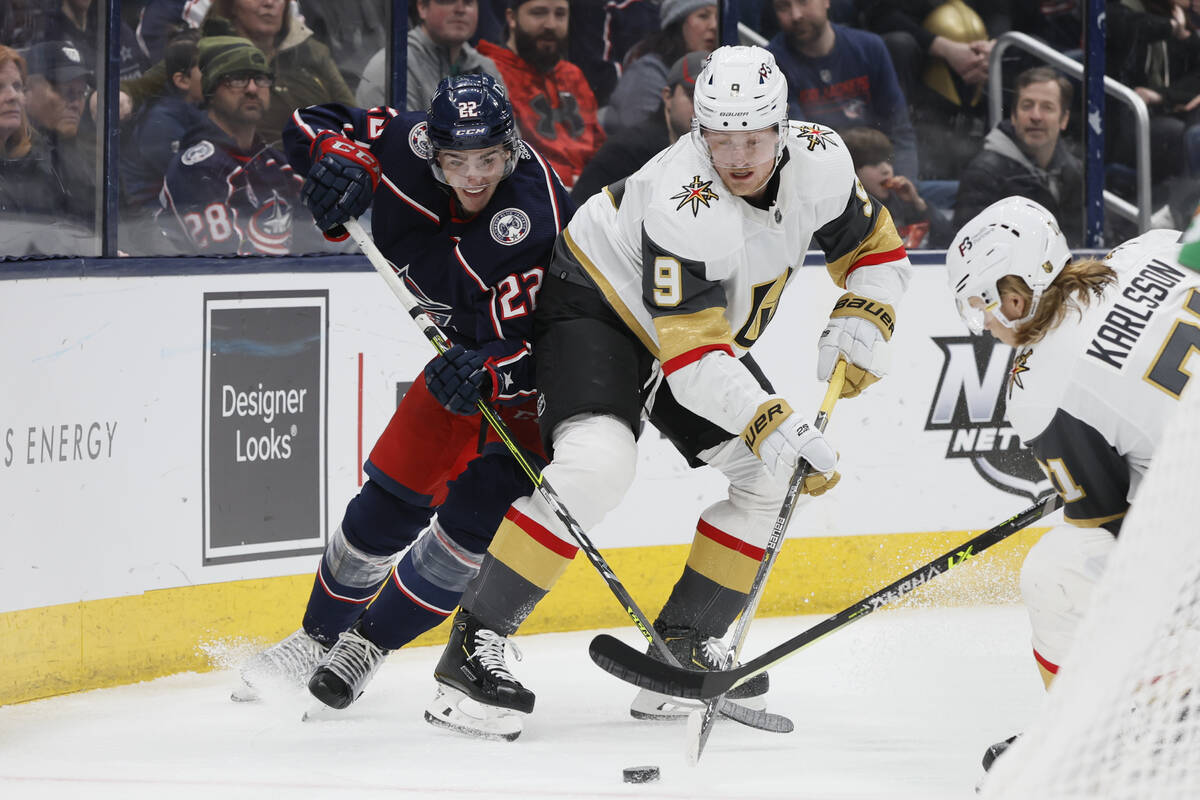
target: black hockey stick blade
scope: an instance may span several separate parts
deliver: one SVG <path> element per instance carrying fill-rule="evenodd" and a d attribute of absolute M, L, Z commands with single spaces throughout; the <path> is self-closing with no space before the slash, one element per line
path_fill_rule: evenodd
<path fill-rule="evenodd" d="M 921 585 L 971 559 L 990 547 L 1058 509 L 1063 504 L 1057 494 L 1051 494 L 1037 501 L 1033 505 L 950 551 L 929 562 L 751 661 L 728 670 L 699 671 L 666 664 L 605 633 L 595 637 L 589 647 L 589 655 L 598 666 L 618 678 L 641 688 L 684 699 L 708 699 L 721 695 L 836 630 L 898 600 Z"/>
<path fill-rule="evenodd" d="M 752 709 L 724 697 L 718 705 L 718 712 L 727 718 L 753 728 L 767 732 L 780 733 L 791 733 L 795 727 L 793 721 L 786 716 L 757 709 Z"/>

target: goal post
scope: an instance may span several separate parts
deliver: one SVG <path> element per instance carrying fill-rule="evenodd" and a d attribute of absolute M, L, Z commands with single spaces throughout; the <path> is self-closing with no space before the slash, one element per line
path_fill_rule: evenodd
<path fill-rule="evenodd" d="M 1190 380 L 1137 495 L 1072 648 L 1050 688 L 1042 708 L 1012 747 L 995 762 L 980 789 L 984 800 L 1042 798 L 1193 800 L 1200 797 L 1200 389 Z"/>

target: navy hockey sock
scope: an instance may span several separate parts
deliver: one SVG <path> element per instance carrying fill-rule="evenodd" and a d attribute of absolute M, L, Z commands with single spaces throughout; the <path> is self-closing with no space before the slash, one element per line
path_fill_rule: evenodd
<path fill-rule="evenodd" d="M 323 558 L 316 576 L 303 620 L 303 627 L 308 634 L 321 643 L 330 646 L 336 642 L 339 634 L 348 629 L 361 614 L 368 601 L 376 594 L 383 580 L 364 587 L 353 587 L 336 581 Z"/>
<path fill-rule="evenodd" d="M 388 650 L 398 649 L 423 633 L 437 626 L 453 612 L 463 592 L 442 587 L 431 581 L 418 571 L 414 552 L 410 549 L 400 561 L 375 600 L 363 615 L 362 632 L 373 643 Z"/>

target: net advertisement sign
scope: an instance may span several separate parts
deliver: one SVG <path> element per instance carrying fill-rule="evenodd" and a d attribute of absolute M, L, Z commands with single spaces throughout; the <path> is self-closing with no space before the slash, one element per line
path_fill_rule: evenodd
<path fill-rule="evenodd" d="M 327 538 L 327 481 L 328 291 L 258 291 L 204 294 L 203 443 L 203 564 L 208 565 L 321 553 Z"/>

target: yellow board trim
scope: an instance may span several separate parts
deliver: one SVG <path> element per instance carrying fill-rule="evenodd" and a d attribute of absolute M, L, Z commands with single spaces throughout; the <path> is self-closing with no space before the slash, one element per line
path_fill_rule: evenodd
<path fill-rule="evenodd" d="M 146 680 L 184 671 L 206 671 L 215 668 L 201 648 L 208 642 L 274 642 L 298 628 L 313 580 L 310 574 L 165 589 L 128 597 L 97 600 L 0 613 L 0 705 Z M 761 617 L 835 613 L 978 532 L 945 532 L 786 539 L 759 609 Z M 913 604 L 968 605 L 1018 602 L 1017 573 L 1027 551 L 1048 528 L 1029 528 L 910 594 Z M 520 629 L 523 634 L 629 626 L 629 618 L 586 558 L 575 558 L 553 590 Z M 653 615 L 662 607 L 688 554 L 689 545 L 606 549 L 603 555 L 646 613 Z M 445 644 L 449 625 L 444 624 L 418 638 L 411 646 Z M 430 669 L 437 656 L 430 652 Z M 238 679 L 230 673 L 231 688 Z"/>

